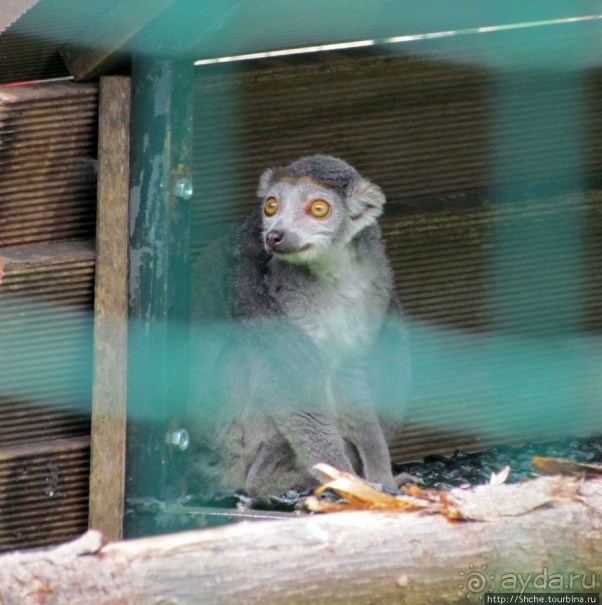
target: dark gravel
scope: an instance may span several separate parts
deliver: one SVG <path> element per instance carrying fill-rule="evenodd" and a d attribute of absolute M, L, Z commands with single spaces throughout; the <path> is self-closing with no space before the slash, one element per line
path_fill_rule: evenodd
<path fill-rule="evenodd" d="M 499 473 L 506 465 L 511 468 L 507 482 L 514 482 L 533 477 L 537 474 L 531 466 L 531 459 L 535 456 L 563 458 L 578 462 L 602 463 L 602 434 L 586 438 L 568 438 L 545 443 L 527 443 L 519 447 L 505 446 L 495 447 L 482 452 L 468 454 L 458 450 L 451 456 L 430 455 L 420 462 L 395 466 L 395 474 L 407 473 L 415 478 L 421 487 L 448 490 L 455 487 L 488 483 L 492 473 Z M 309 493 L 301 493 L 291 490 L 285 493 L 264 498 L 252 498 L 242 492 L 228 495 L 206 502 L 190 499 L 187 504 L 197 504 L 229 508 L 241 507 L 253 510 L 291 512 L 299 508 L 301 501 Z"/>
<path fill-rule="evenodd" d="M 418 478 L 421 486 L 446 490 L 468 484 L 472 485 L 487 483 L 492 473 L 501 471 L 507 465 L 511 469 L 507 482 L 514 482 L 535 476 L 530 460 L 535 456 L 566 458 L 576 462 L 587 462 L 598 463 L 602 462 L 602 434 L 584 439 L 569 438 L 546 443 L 527 443 L 520 447 L 502 446 L 492 448 L 483 452 L 467 454 L 459 450 L 449 457 L 434 455 L 426 457 L 423 462 L 395 466 L 396 473 L 404 472 Z"/>

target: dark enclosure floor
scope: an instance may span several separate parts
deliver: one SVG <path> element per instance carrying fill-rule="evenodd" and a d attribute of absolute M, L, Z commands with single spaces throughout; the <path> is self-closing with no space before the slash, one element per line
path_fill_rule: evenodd
<path fill-rule="evenodd" d="M 421 487 L 448 490 L 456 487 L 488 483 L 492 473 L 499 473 L 504 467 L 509 466 L 510 470 L 507 482 L 515 482 L 534 477 L 538 474 L 531 465 L 531 461 L 534 456 L 565 458 L 575 462 L 602 463 L 602 434 L 585 438 L 570 438 L 542 443 L 527 443 L 519 447 L 505 446 L 494 447 L 482 452 L 468 454 L 458 450 L 451 456 L 429 455 L 421 462 L 399 465 L 394 465 L 395 474 L 407 473 L 415 478 Z M 293 512 L 300 504 L 305 494 L 290 491 L 285 493 L 264 498 L 250 498 L 243 493 L 228 495 L 210 502 L 202 502 L 189 499 L 188 504 L 226 508 L 243 507 L 247 510 L 258 510 L 280 512 Z"/>

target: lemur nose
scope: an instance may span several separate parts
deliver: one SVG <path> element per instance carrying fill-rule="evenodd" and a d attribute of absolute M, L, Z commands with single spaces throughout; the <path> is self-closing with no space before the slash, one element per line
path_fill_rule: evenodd
<path fill-rule="evenodd" d="M 271 249 L 275 249 L 281 244 L 284 239 L 285 234 L 281 231 L 277 230 L 270 230 L 266 235 L 266 242 L 267 246 Z"/>

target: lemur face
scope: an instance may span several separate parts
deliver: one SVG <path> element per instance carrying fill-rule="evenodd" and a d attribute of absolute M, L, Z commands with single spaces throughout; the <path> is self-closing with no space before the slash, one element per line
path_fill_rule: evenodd
<path fill-rule="evenodd" d="M 329 256 L 334 248 L 340 249 L 350 243 L 354 236 L 367 226 L 375 222 L 381 213 L 385 199 L 380 188 L 361 177 L 351 166 L 334 157 L 318 155 L 300 159 L 284 168 L 267 169 L 260 178 L 258 193 L 262 203 L 263 221 L 263 239 L 266 250 L 278 257 L 294 263 L 309 264 Z"/>
<path fill-rule="evenodd" d="M 266 249 L 278 257 L 294 263 L 307 263 L 327 253 L 341 238 L 345 230 L 345 205 L 336 192 L 313 181 L 308 177 L 296 180 L 282 179 L 271 185 L 265 193 L 263 201 L 263 236 Z"/>

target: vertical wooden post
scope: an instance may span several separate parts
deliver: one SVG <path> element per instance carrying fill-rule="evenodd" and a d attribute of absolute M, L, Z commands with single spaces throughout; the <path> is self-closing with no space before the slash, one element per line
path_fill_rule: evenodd
<path fill-rule="evenodd" d="M 194 66 L 192 60 L 174 60 L 139 57 L 132 62 L 132 98 L 130 232 L 128 394 L 128 418 L 126 495 L 129 500 L 168 499 L 174 495 L 174 466 L 167 438 L 186 396 L 187 346 L 186 338 L 189 309 L 190 210 L 192 201 L 192 110 Z M 125 536 L 153 533 L 152 520 L 134 515 L 126 517 Z"/>
<path fill-rule="evenodd" d="M 89 523 L 91 527 L 101 530 L 107 539 L 114 540 L 122 537 L 124 505 L 127 370 L 128 272 L 128 243 L 130 80 L 126 77 L 103 77 L 100 84 L 99 136 L 98 220 L 95 301 L 95 355 L 92 420 L 90 503 Z"/>

